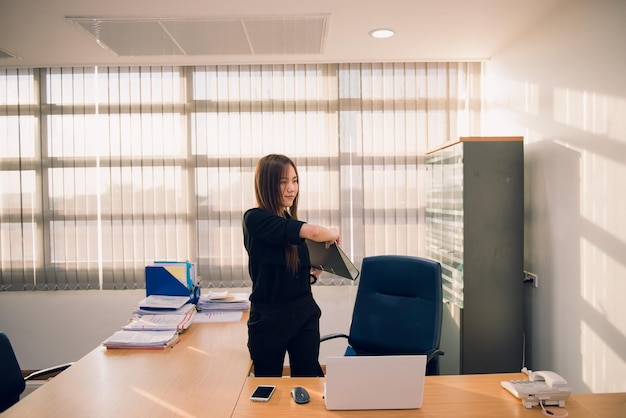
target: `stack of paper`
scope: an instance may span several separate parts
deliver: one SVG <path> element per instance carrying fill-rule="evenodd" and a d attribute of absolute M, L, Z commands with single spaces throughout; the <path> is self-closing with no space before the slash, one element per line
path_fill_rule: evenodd
<path fill-rule="evenodd" d="M 238 322 L 242 320 L 243 315 L 243 311 L 229 310 L 228 311 L 222 310 L 205 310 L 197 313 L 194 317 L 194 323 L 205 323 L 228 322 Z"/>
<path fill-rule="evenodd" d="M 127 324 L 122 327 L 123 330 L 134 330 L 138 331 L 142 330 L 151 331 L 167 330 L 168 331 L 172 330 L 180 333 L 187 329 L 191 325 L 196 311 L 195 309 L 183 314 L 149 314 L 137 315 Z"/>
<path fill-rule="evenodd" d="M 123 330 L 117 331 L 102 343 L 108 349 L 165 349 L 173 346 L 179 341 L 179 337 L 177 331 L 134 331 Z"/>
<path fill-rule="evenodd" d="M 155 311 L 159 310 L 174 311 L 181 308 L 189 302 L 189 296 L 181 296 L 159 295 L 150 295 L 139 302 L 139 309 Z"/>
<path fill-rule="evenodd" d="M 214 291 L 210 291 L 205 295 L 201 295 L 197 304 L 198 310 L 231 310 L 244 311 L 250 308 L 249 293 L 230 293 L 227 291 L 222 291 L 218 292 Z"/>
<path fill-rule="evenodd" d="M 180 308 L 173 310 L 163 309 L 159 310 L 149 309 L 144 309 L 139 306 L 134 310 L 134 314 L 141 315 L 167 315 L 178 314 L 183 315 L 188 314 L 191 310 L 195 311 L 197 306 L 191 303 L 187 303 Z"/>

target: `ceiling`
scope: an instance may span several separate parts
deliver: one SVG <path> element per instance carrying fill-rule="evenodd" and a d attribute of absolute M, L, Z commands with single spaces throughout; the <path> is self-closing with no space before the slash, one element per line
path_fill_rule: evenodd
<path fill-rule="evenodd" d="M 570 0 L 403 0 L 372 1 L 358 0 L 207 0 L 0 0 L 0 68 L 111 65 L 184 65 L 349 62 L 455 61 L 488 59 L 560 5 Z M 393 29 L 397 34 L 389 39 L 374 39 L 367 34 L 372 30 L 380 27 Z"/>

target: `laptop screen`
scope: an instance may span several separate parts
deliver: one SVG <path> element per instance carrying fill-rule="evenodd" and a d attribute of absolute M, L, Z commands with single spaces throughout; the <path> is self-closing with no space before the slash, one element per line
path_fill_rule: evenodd
<path fill-rule="evenodd" d="M 426 359 L 426 355 L 403 355 L 401 356 L 354 356 L 328 357 L 326 367 L 325 400 L 326 408 L 330 410 L 392 409 L 410 409 L 421 408 L 422 404 Z"/>

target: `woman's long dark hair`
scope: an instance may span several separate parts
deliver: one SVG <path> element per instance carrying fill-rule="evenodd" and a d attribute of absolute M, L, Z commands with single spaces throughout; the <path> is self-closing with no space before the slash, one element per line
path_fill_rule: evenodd
<path fill-rule="evenodd" d="M 284 217 L 288 216 L 282 204 L 282 193 L 280 187 L 281 179 L 285 174 L 289 166 L 292 166 L 298 177 L 297 167 L 294 162 L 287 156 L 278 154 L 270 154 L 261 158 L 256 165 L 255 178 L 255 195 L 258 206 L 278 216 Z M 296 246 L 292 245 L 287 245 L 285 249 L 287 267 L 294 275 L 297 271 L 298 267 L 298 251 Z M 297 212 L 299 196 L 299 191 L 289 209 L 288 207 L 288 213 L 293 219 L 297 219 Z"/>

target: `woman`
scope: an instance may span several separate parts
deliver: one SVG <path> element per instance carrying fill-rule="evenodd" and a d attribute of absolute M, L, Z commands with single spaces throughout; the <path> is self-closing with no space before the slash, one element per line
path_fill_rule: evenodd
<path fill-rule="evenodd" d="M 244 244 L 249 256 L 248 266 L 252 284 L 250 318 L 248 322 L 248 346 L 256 376 L 273 377 L 282 375 L 285 353 L 289 354 L 291 377 L 307 377 L 324 376 L 319 361 L 320 334 L 319 323 L 321 312 L 312 295 L 311 286 L 318 278 L 320 271 L 311 268 L 308 251 L 304 239 L 327 243 L 340 242 L 338 233 L 334 230 L 300 221 L 297 216 L 299 189 L 297 168 L 293 161 L 284 155 L 269 154 L 258 161 L 255 174 L 255 194 L 258 207 L 247 210 L 243 217 Z"/>

